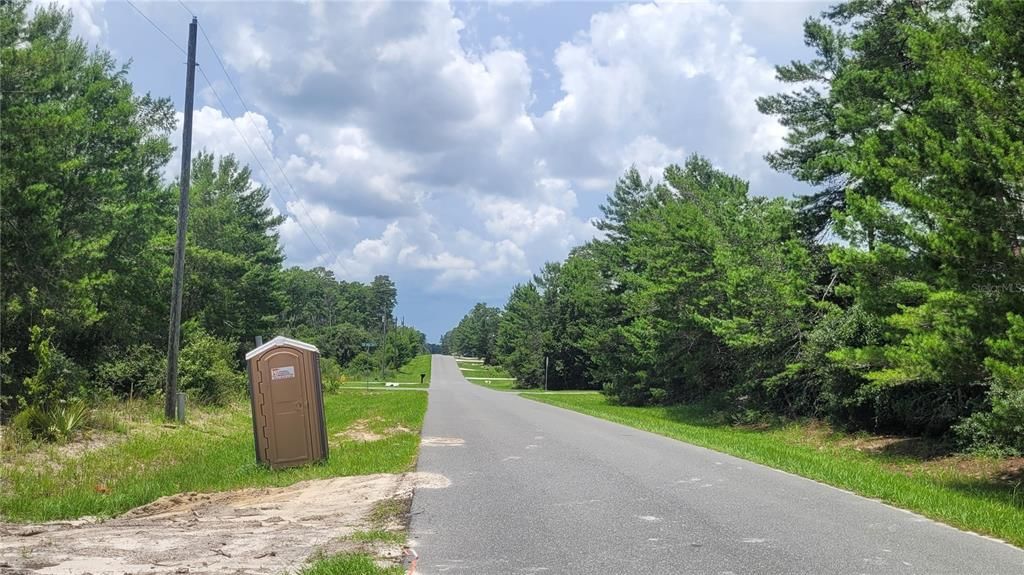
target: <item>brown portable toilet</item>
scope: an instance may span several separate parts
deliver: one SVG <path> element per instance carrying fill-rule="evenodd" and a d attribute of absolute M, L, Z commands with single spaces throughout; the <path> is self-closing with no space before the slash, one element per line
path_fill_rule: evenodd
<path fill-rule="evenodd" d="M 273 468 L 296 466 L 327 459 L 328 450 L 318 349 L 310 344 L 279 336 L 245 354 L 246 358 L 253 419 L 254 443 L 257 461 Z"/>

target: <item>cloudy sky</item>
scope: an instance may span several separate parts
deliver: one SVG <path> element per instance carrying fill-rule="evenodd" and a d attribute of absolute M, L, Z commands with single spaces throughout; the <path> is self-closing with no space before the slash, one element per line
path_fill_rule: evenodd
<path fill-rule="evenodd" d="M 477 300 L 501 306 L 512 284 L 525 281 L 546 261 L 559 259 L 597 233 L 590 222 L 616 179 L 630 164 L 656 178 L 664 166 L 695 152 L 750 180 L 755 194 L 789 196 L 807 189 L 767 167 L 762 155 L 779 147 L 785 129 L 756 111 L 754 97 L 780 91 L 772 66 L 810 55 L 802 42 L 801 22 L 828 6 L 819 2 L 700 2 L 644 4 L 557 2 L 428 3 L 312 2 L 135 2 L 139 9 L 183 47 L 191 11 L 199 17 L 198 61 L 204 74 L 197 78 L 194 148 L 235 155 L 252 166 L 256 179 L 272 188 L 274 206 L 289 218 L 280 231 L 290 265 L 329 267 L 342 279 L 365 281 L 387 273 L 399 284 L 399 315 L 436 341 Z M 77 33 L 131 64 L 130 76 L 137 90 L 171 97 L 182 110 L 185 68 L 183 53 L 126 3 L 63 0 L 75 12 Z M 176 157 L 168 167 L 169 179 L 180 167 Z"/>

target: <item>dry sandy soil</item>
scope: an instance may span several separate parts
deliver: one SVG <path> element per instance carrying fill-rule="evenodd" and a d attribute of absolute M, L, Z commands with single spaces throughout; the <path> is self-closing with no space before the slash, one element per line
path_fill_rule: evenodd
<path fill-rule="evenodd" d="M 37 524 L 0 524 L 0 574 L 80 575 L 173 574 L 255 575 L 295 573 L 317 552 L 332 553 L 354 548 L 345 538 L 356 531 L 373 528 L 370 515 L 375 505 L 389 499 L 409 499 L 414 489 L 448 487 L 446 477 L 427 473 L 407 473 L 334 478 L 301 482 L 288 487 L 247 489 L 218 493 L 188 493 L 165 497 L 104 522 L 87 519 Z M 383 556 L 397 556 L 402 549 L 376 549 Z"/>

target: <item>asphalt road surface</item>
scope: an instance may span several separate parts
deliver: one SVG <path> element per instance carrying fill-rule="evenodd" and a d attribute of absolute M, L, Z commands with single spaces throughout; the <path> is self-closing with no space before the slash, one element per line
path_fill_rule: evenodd
<path fill-rule="evenodd" d="M 419 575 L 456 574 L 738 574 L 811 573 L 1024 574 L 1024 551 L 997 541 L 967 533 L 850 493 L 709 450 L 466 382 L 451 356 L 434 356 L 429 402 L 418 469 L 447 475 L 452 485 L 446 489 L 420 490 L 415 493 L 410 536 L 420 557 Z"/>

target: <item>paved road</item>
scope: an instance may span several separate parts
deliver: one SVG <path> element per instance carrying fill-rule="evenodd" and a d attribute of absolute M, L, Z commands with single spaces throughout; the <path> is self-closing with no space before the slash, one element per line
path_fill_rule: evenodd
<path fill-rule="evenodd" d="M 498 575 L 527 573 L 612 575 L 617 574 L 831 573 L 1024 574 L 1024 550 L 961 531 L 845 492 L 709 450 L 479 386 L 464 381 L 452 357 L 434 355 L 429 403 L 418 470 L 445 474 L 453 484 L 446 489 L 419 490 L 414 497 L 411 537 L 421 557 L 418 574 Z M 465 443 L 434 441 L 427 438 L 458 438 Z"/>

